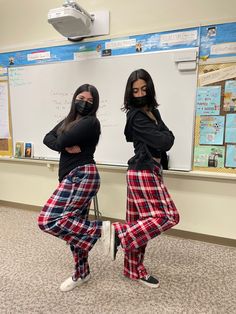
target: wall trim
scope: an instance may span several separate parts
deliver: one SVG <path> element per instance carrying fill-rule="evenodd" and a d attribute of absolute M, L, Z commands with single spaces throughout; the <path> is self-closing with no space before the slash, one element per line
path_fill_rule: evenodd
<path fill-rule="evenodd" d="M 205 234 L 203 234 L 187 231 L 175 229 L 171 229 L 167 231 L 166 230 L 165 234 L 171 236 L 200 241 L 215 244 L 227 246 L 236 247 L 236 240 L 234 239 L 227 238 L 214 236 Z M 1 200 L 0 201 L 0 206 L 3 206 L 15 208 L 26 210 L 40 211 L 42 207 L 40 206 L 26 204 L 20 203 Z M 101 219 L 104 220 L 109 220 L 112 222 L 118 222 L 116 221 L 124 222 L 124 220 L 107 217 L 102 216 Z M 92 219 L 95 217 L 91 213 L 90 218 Z"/>

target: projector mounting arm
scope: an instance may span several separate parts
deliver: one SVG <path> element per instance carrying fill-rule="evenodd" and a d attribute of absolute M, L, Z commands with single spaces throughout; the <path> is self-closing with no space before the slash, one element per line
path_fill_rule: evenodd
<path fill-rule="evenodd" d="M 78 10 L 85 15 L 93 22 L 94 20 L 94 16 L 92 16 L 84 9 L 75 1 L 71 0 L 65 0 L 64 4 L 62 5 L 65 7 L 70 7 L 74 8 Z"/>

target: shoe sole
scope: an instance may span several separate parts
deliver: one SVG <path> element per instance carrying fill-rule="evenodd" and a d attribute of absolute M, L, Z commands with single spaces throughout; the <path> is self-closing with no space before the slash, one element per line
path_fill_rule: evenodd
<path fill-rule="evenodd" d="M 106 228 L 104 232 L 104 234 L 107 236 L 104 236 L 104 240 L 102 241 L 103 243 L 104 249 L 104 253 L 105 255 L 109 255 L 110 249 L 111 232 L 111 223 L 107 224 L 106 223 Z"/>
<path fill-rule="evenodd" d="M 111 239 L 110 244 L 111 242 L 110 249 L 110 254 L 112 261 L 115 261 L 115 229 L 113 225 L 111 225 Z"/>
<path fill-rule="evenodd" d="M 90 280 L 91 279 L 91 275 L 89 273 L 85 278 L 78 281 L 79 282 L 75 282 L 75 283 L 73 286 L 69 287 L 64 287 L 62 286 L 63 284 L 60 286 L 60 291 L 63 292 L 68 292 L 73 290 L 78 287 L 79 287 Z"/>
<path fill-rule="evenodd" d="M 138 282 L 143 285 L 147 286 L 151 288 L 158 288 L 160 285 L 160 283 L 156 284 L 152 284 L 139 279 Z"/>
<path fill-rule="evenodd" d="M 91 275 L 89 274 L 83 279 L 82 280 L 83 284 L 84 283 L 88 282 L 91 278 Z"/>

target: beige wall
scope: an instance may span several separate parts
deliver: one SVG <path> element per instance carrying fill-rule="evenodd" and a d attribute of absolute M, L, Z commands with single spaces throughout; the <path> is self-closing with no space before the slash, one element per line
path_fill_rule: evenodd
<path fill-rule="evenodd" d="M 180 212 L 181 220 L 176 229 L 232 239 L 236 239 L 235 223 L 236 215 L 236 199 L 235 195 L 236 177 L 232 175 L 229 180 L 227 175 L 222 175 L 216 176 L 212 174 L 200 173 L 194 172 L 190 173 L 172 172 L 165 172 L 164 176 L 165 182 Z M 49 169 L 47 163 L 34 163 L 28 162 L 0 160 L 0 171 L 1 177 L 0 200 L 25 204 L 36 206 L 42 206 L 53 191 L 57 184 L 57 165 L 50 165 Z M 98 195 L 99 209 L 105 217 L 121 219 L 125 219 L 126 192 L 125 169 L 118 169 L 101 166 L 99 169 L 101 177 L 101 187 Z"/>
<path fill-rule="evenodd" d="M 111 26 L 110 38 L 134 34 L 154 32 L 199 25 L 235 21 L 236 0 L 200 0 L 196 1 L 188 0 L 154 0 L 144 1 L 136 0 L 122 1 L 94 1 L 77 0 L 79 4 L 89 11 L 108 9 L 111 17 L 110 28 Z M 236 230 L 234 222 L 236 221 L 236 202 L 235 193 L 236 179 L 227 180 L 223 178 L 196 176 L 192 174 L 182 174 L 170 173 L 165 175 L 165 181 L 179 209 L 181 216 L 181 221 L 177 229 L 223 237 L 236 239 Z M 0 51 L 43 46 L 67 43 L 47 22 L 47 13 L 49 9 L 61 6 L 64 0 L 0 0 Z M 47 164 L 27 163 L 0 160 L 0 200 L 42 206 L 57 184 L 57 165 L 48 169 Z M 125 204 L 126 190 L 124 169 L 108 169 L 104 167 L 100 169 L 102 184 L 99 194 L 99 207 L 103 215 L 113 218 L 125 219 Z"/>
<path fill-rule="evenodd" d="M 110 11 L 111 20 L 110 25 L 110 37 L 139 34 L 192 26 L 197 26 L 212 23 L 231 21 L 235 21 L 236 0 L 197 0 L 149 0 L 145 1 L 139 0 L 103 0 L 78 0 L 77 2 L 89 12 L 103 10 L 105 9 Z M 49 43 L 61 41 L 62 37 L 55 31 L 51 25 L 47 23 L 47 14 L 50 9 L 60 7 L 64 2 L 64 0 L 0 0 L 0 50 L 9 47 L 29 46 L 30 44 L 42 46 L 40 42 Z"/>

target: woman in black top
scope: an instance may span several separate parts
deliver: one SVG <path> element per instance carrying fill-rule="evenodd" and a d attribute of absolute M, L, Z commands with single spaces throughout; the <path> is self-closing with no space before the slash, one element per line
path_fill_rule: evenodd
<path fill-rule="evenodd" d="M 48 200 L 41 212 L 38 218 L 38 225 L 42 230 L 66 241 L 70 246 L 74 258 L 75 266 L 75 273 L 60 285 L 60 291 L 69 291 L 86 282 L 90 279 L 90 273 L 88 261 L 88 253 L 101 235 L 105 251 L 108 255 L 110 242 L 110 222 L 94 221 L 88 221 L 88 212 L 92 199 L 96 194 L 100 185 L 100 179 L 94 159 L 94 152 L 100 136 L 100 123 L 96 116 L 99 105 L 99 95 L 97 89 L 93 86 L 85 83 L 76 90 L 73 97 L 70 111 L 67 117 L 53 128 L 45 137 L 43 141 L 46 146 L 60 153 L 59 170 L 59 184 L 57 188 Z"/>
<path fill-rule="evenodd" d="M 163 122 L 157 107 L 154 85 L 151 77 L 147 71 L 140 69 L 131 73 L 127 82 L 124 100 L 124 109 L 127 113 L 127 120 L 125 128 L 125 132 L 126 140 L 133 143 L 134 149 L 134 156 L 128 161 L 127 182 L 127 200 L 126 223 L 113 223 L 111 230 L 111 254 L 113 261 L 116 255 L 118 246 L 121 245 L 125 253 L 124 266 L 124 275 L 129 278 L 139 280 L 139 282 L 148 286 L 155 288 L 159 286 L 159 280 L 148 273 L 143 263 L 146 245 L 149 240 L 157 236 L 162 232 L 176 225 L 179 221 L 179 215 L 175 206 L 163 182 L 162 173 L 161 159 L 172 146 L 174 142 L 174 135 Z"/>

